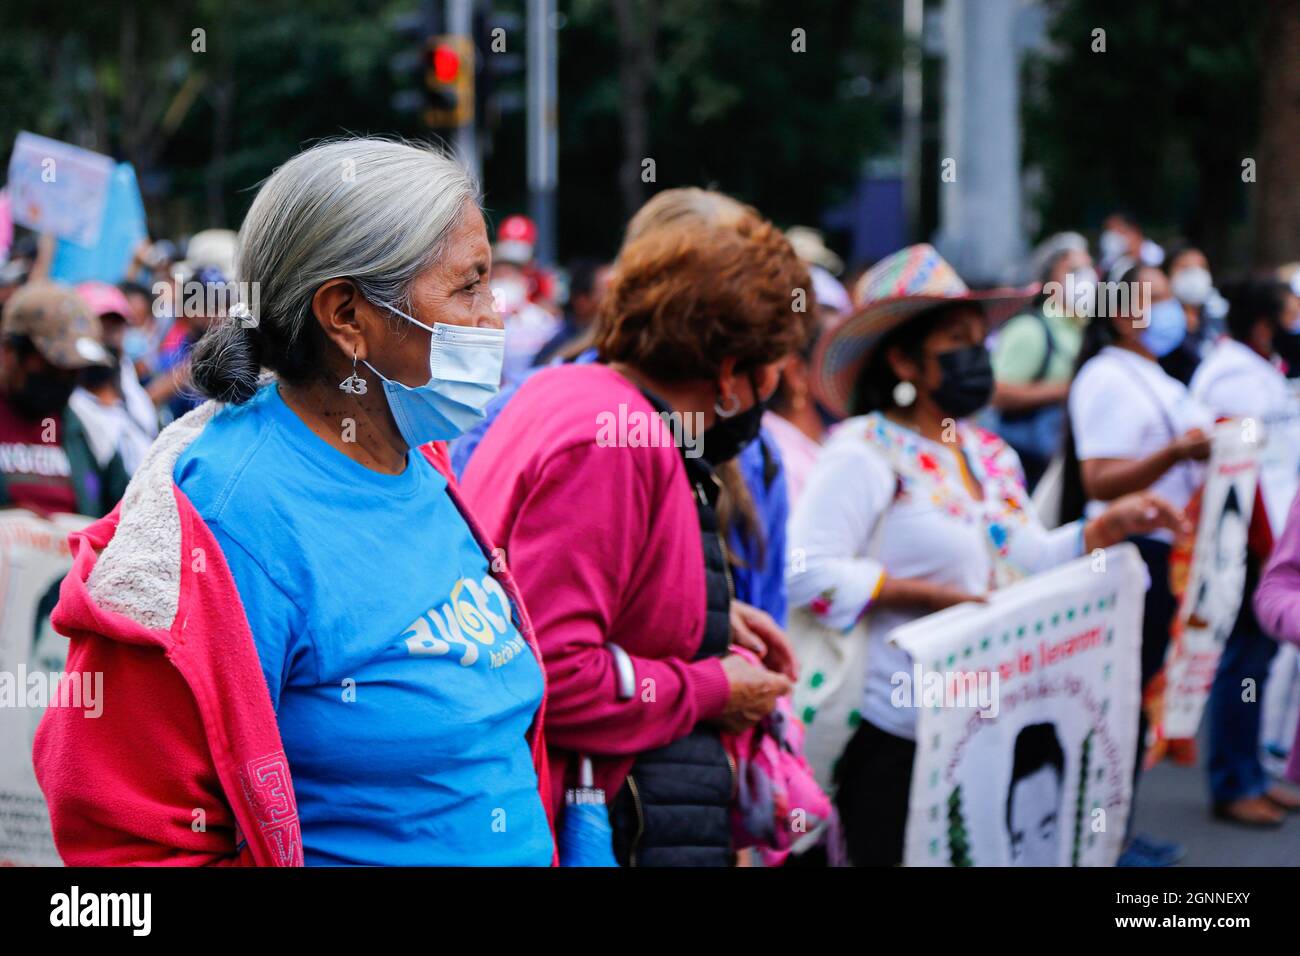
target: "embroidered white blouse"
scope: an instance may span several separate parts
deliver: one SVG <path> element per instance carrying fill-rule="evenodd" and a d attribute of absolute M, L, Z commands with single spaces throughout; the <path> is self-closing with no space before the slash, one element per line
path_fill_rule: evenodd
<path fill-rule="evenodd" d="M 868 614 L 867 686 L 859 717 L 896 736 L 914 739 L 916 711 L 891 704 L 892 675 L 911 671 L 910 655 L 887 642 L 891 629 L 923 615 L 919 609 L 871 607 L 885 576 L 927 580 L 982 594 L 1081 555 L 1084 546 L 1081 521 L 1050 531 L 1043 527 L 1029 501 L 1018 456 L 1000 437 L 964 421 L 956 424 L 953 443 L 936 443 L 876 413 L 846 420 L 825 445 L 790 521 L 787 583 L 791 607 L 806 607 L 834 628 L 848 631 L 862 615 Z M 984 492 L 977 499 L 962 478 L 967 469 Z"/>

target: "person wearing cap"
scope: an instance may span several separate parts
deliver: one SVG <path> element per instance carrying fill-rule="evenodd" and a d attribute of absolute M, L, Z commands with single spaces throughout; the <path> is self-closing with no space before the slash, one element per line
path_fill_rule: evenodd
<path fill-rule="evenodd" d="M 854 291 L 859 310 L 822 339 L 814 360 L 815 378 L 823 403 L 847 416 L 824 448 L 792 517 L 789 544 L 805 558 L 786 573 L 791 605 L 806 607 L 830 628 L 847 631 L 864 615 L 869 616 L 867 672 L 855 730 L 835 769 L 836 797 L 850 857 L 857 866 L 901 863 L 916 732 L 916 710 L 893 705 L 893 675 L 913 669 L 909 655 L 888 641 L 894 627 L 949 606 L 982 599 L 989 591 L 1156 526 L 1181 526 L 1182 516 L 1159 498 L 1145 493 L 1119 500 L 1102 515 L 1048 532 L 1029 503 L 1017 455 L 1005 442 L 968 420 L 990 400 L 995 381 L 985 343 L 988 327 L 1031 302 L 1035 289 L 972 291 L 929 245 L 916 245 L 887 257 L 863 275 Z M 814 714 L 804 714 L 811 734 L 818 730 Z"/>
<path fill-rule="evenodd" d="M 1045 241 L 1035 255 L 1036 277 L 1044 286 L 1031 307 L 1008 320 L 998 331 L 991 355 L 996 384 L 988 425 L 1015 449 L 1025 470 L 1028 489 L 1032 490 L 1059 448 L 1064 424 L 1064 407 L 1084 326 L 1095 305 L 1098 281 L 1084 238 L 1076 233 L 1060 233 Z"/>
<path fill-rule="evenodd" d="M 493 251 L 493 267 L 490 284 L 497 310 L 503 317 L 506 329 L 506 354 L 503 372 L 503 384 L 508 385 L 522 381 L 538 354 L 559 332 L 561 324 L 559 319 L 540 304 L 538 280 L 540 274 L 533 264 L 533 255 L 536 239 L 536 228 L 527 217 L 515 215 L 506 218 L 501 224 Z"/>
<path fill-rule="evenodd" d="M 102 325 L 104 344 L 114 362 L 113 366 L 89 368 L 80 373 L 78 385 L 70 398 L 69 406 L 87 427 L 87 436 L 98 463 L 104 467 L 115 454 L 119 455 L 128 475 L 133 474 L 147 452 L 158 431 L 158 416 L 153 403 L 139 382 L 134 363 L 125 353 L 124 346 L 131 306 L 123 292 L 116 286 L 104 282 L 89 281 L 77 285 L 76 291 L 98 316 Z"/>
<path fill-rule="evenodd" d="M 113 360 L 103 344 L 101 326 L 95 314 L 71 288 L 50 282 L 35 282 L 21 288 L 6 302 L 0 324 L 0 506 L 20 506 L 44 515 L 68 511 L 98 518 L 110 511 L 126 489 L 127 475 L 119 455 L 113 454 L 102 461 L 93 453 L 89 429 L 68 405 L 79 375 L 90 369 L 113 368 Z"/>
<path fill-rule="evenodd" d="M 494 260 L 513 265 L 519 268 L 527 282 L 527 299 L 549 312 L 555 312 L 555 278 L 549 271 L 538 264 L 535 259 L 538 232 L 536 224 L 527 216 L 514 214 L 503 220 L 498 228 L 497 240 L 493 248 Z"/>

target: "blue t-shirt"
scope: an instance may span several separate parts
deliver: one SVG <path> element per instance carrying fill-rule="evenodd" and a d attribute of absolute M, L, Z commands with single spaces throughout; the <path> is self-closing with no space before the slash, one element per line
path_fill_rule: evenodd
<path fill-rule="evenodd" d="M 384 475 L 358 464 L 314 434 L 269 384 L 247 404 L 223 409 L 178 460 L 174 478 L 213 532 L 237 586 L 271 695 L 294 782 L 307 865 L 549 865 L 552 842 L 526 734 L 540 704 L 543 685 L 539 664 L 517 629 L 513 608 L 452 499 L 441 474 L 418 452 L 410 452 L 402 475 Z"/>

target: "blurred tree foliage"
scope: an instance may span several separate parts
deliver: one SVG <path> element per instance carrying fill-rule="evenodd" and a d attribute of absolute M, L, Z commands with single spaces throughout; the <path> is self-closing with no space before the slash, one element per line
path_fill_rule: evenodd
<path fill-rule="evenodd" d="M 18 129 L 28 129 L 133 161 L 140 176 L 154 231 L 160 235 L 182 234 L 212 225 L 237 226 L 259 181 L 310 141 L 348 131 L 418 133 L 414 120 L 393 114 L 388 104 L 394 84 L 387 62 L 397 42 L 386 22 L 389 11 L 400 5 L 372 0 L 264 0 L 232 3 L 221 0 L 130 0 L 118 3 L 29 5 L 3 0 L 4 37 L 0 42 L 0 141 L 7 149 Z"/>
<path fill-rule="evenodd" d="M 393 16 L 416 8 L 415 0 L 128 0 L 120 2 L 29 4 L 0 0 L 0 143 L 6 153 L 18 130 L 27 129 L 126 158 L 137 165 L 156 235 L 179 235 L 212 225 L 238 226 L 258 183 L 280 163 L 314 140 L 350 132 L 429 136 L 413 115 L 393 111 L 391 97 L 413 79 L 392 74 L 390 60 L 406 43 L 392 27 Z M 778 0 L 617 0 L 634 6 L 654 54 L 645 99 L 647 157 L 655 159 L 656 179 L 644 192 L 682 184 L 715 185 L 755 204 L 783 224 L 811 221 L 850 190 L 867 155 L 887 144 L 889 85 L 900 55 L 895 5 L 841 0 L 808 0 L 796 6 Z M 563 255 L 613 252 L 625 219 L 617 175 L 623 157 L 620 43 L 611 0 L 560 0 L 560 245 Z M 519 109 L 502 114 L 484 170 L 487 204 L 494 218 L 526 209 L 524 113 Z M 806 52 L 792 52 L 792 29 L 806 30 Z M 522 15 L 524 0 L 498 0 L 496 7 Z M 524 50 L 521 19 L 520 36 L 509 38 L 512 52 Z M 203 29 L 204 52 L 196 52 L 194 29 Z"/>
<path fill-rule="evenodd" d="M 823 209 L 848 195 L 868 155 L 890 146 L 891 130 L 896 129 L 896 84 L 902 49 L 897 4 L 838 0 L 711 0 L 624 0 L 632 8 L 641 43 L 653 41 L 646 104 L 645 156 L 631 158 L 639 174 L 642 159 L 654 159 L 655 182 L 640 184 L 645 198 L 659 189 L 684 185 L 714 186 L 753 204 L 780 224 L 816 223 Z M 596 252 L 615 246 L 627 211 L 617 181 L 624 150 L 619 124 L 632 106 L 620 94 L 620 58 L 624 53 L 609 0 L 576 0 L 564 5 L 569 21 L 560 36 L 561 198 L 562 246 Z M 794 30 L 802 30 L 807 52 L 793 52 Z"/>
<path fill-rule="evenodd" d="M 1055 49 L 1026 60 L 1025 159 L 1044 170 L 1041 210 L 1045 232 L 1095 225 L 1116 206 L 1132 210 L 1152 234 L 1167 241 L 1181 237 L 1204 247 L 1213 265 L 1241 265 L 1249 254 L 1246 225 L 1253 185 L 1242 182 L 1242 159 L 1252 156 L 1260 119 L 1258 105 L 1261 65 L 1257 51 L 1262 5 L 1258 0 L 1161 0 L 1157 3 L 1134 3 L 1129 0 L 1047 0 L 1051 15 L 1050 39 Z M 1096 29 L 1105 30 L 1105 52 L 1092 52 Z M 1267 67 L 1297 69 L 1295 62 Z"/>

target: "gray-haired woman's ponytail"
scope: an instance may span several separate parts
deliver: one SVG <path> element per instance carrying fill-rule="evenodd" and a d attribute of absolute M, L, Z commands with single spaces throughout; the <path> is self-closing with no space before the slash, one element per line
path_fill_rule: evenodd
<path fill-rule="evenodd" d="M 204 395 L 219 402 L 241 404 L 251 399 L 256 392 L 261 370 L 260 352 L 257 327 L 246 319 L 249 313 L 237 307 L 230 314 L 208 330 L 195 346 L 191 355 L 190 378 L 195 388 Z"/>

